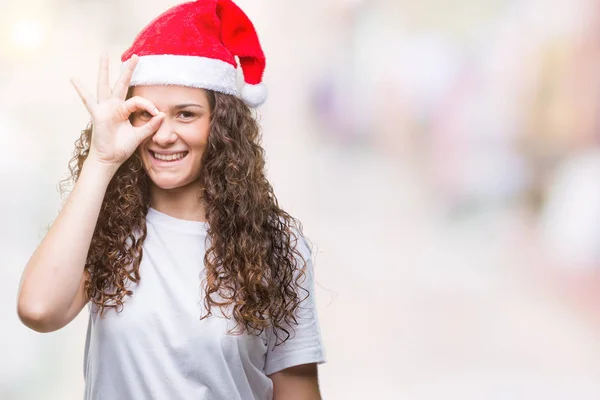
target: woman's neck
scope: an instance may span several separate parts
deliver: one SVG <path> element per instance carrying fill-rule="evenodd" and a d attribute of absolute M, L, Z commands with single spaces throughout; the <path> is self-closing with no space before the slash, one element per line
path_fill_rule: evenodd
<path fill-rule="evenodd" d="M 171 189 L 164 189 L 152 184 L 150 191 L 151 207 L 160 212 L 179 219 L 193 221 L 206 222 L 205 207 L 200 197 L 203 190 L 196 185 L 185 185 L 187 186 Z"/>

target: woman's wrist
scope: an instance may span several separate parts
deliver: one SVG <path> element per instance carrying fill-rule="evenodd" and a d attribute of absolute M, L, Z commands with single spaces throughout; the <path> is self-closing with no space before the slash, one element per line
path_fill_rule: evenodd
<path fill-rule="evenodd" d="M 90 154 L 87 159 L 86 159 L 82 168 L 81 175 L 88 175 L 92 177 L 95 182 L 108 184 L 117 171 L 120 165 L 103 162 L 98 160 Z"/>

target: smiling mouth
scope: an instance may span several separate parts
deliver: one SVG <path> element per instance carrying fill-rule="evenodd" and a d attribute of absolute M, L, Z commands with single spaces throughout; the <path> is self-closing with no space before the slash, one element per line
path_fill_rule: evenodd
<path fill-rule="evenodd" d="M 186 157 L 189 152 L 186 151 L 169 155 L 161 155 L 156 153 L 152 151 L 148 151 L 154 159 L 158 161 L 165 162 L 173 162 L 178 161 Z"/>

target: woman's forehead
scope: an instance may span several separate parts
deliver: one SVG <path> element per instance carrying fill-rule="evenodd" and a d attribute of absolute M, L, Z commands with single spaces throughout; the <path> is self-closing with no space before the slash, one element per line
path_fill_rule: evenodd
<path fill-rule="evenodd" d="M 136 86 L 132 88 L 132 96 L 140 96 L 152 101 L 157 105 L 161 104 L 168 106 L 186 103 L 197 103 L 203 105 L 208 105 L 208 99 L 204 90 L 204 89 L 186 87 L 182 86 L 166 85 L 154 85 L 152 86 Z"/>

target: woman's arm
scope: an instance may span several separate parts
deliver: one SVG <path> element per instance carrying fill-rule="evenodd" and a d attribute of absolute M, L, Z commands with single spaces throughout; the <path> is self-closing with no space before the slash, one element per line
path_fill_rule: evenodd
<path fill-rule="evenodd" d="M 318 384 L 317 367 L 316 363 L 310 363 L 296 366 L 285 369 L 270 375 L 269 377 L 273 382 L 273 400 L 321 400 Z"/>
<path fill-rule="evenodd" d="M 48 332 L 57 330 L 63 327 L 76 317 L 87 302 L 84 291 L 85 274 L 84 267 L 106 189 L 117 168 L 88 158 L 84 164 L 80 175 L 62 210 L 46 235 L 29 260 L 23 273 L 19 291 L 17 308 L 19 317 L 26 326 L 39 332 Z"/>
<path fill-rule="evenodd" d="M 47 332 L 57 330 L 69 323 L 81 310 L 86 303 L 84 286 L 86 279 L 84 268 L 93 235 L 107 187 L 117 170 L 134 152 L 140 143 L 152 135 L 162 123 L 164 117 L 149 100 L 136 96 L 126 100 L 127 92 L 133 72 L 139 60 L 137 56 L 132 56 L 112 90 L 109 85 L 108 57 L 104 54 L 100 60 L 98 80 L 98 100 L 94 99 L 77 80 L 71 80 L 92 118 L 93 124 L 89 153 L 74 187 L 58 217 L 28 262 L 23 274 L 19 291 L 17 308 L 19 317 L 25 325 L 39 332 Z M 137 110 L 145 110 L 155 116 L 141 127 L 132 127 L 128 117 Z"/>
<path fill-rule="evenodd" d="M 308 290 L 308 297 L 305 298 L 306 293 L 299 291 L 299 296 L 304 299 L 300 306 L 296 315 L 296 325 L 288 326 L 288 330 L 293 331 L 293 335 L 281 344 L 268 351 L 265 361 L 265 373 L 273 381 L 274 395 L 274 400 L 321 400 L 318 383 L 318 365 L 326 361 L 325 351 L 322 341 L 316 305 L 314 278 L 314 266 L 312 253 L 307 241 L 302 235 L 297 235 L 302 239 L 298 241 L 298 249 L 306 263 L 305 276 L 300 283 L 303 289 Z M 272 335 L 269 340 L 277 340 Z"/>

